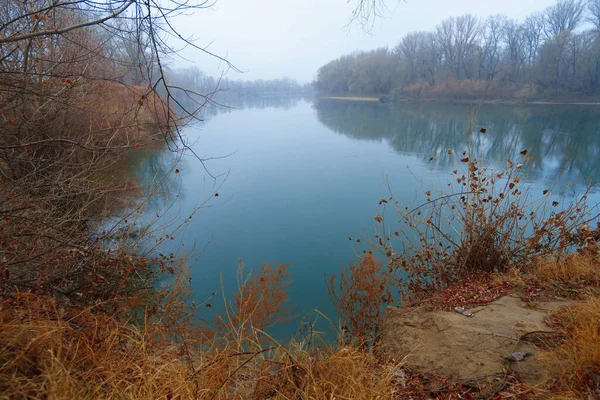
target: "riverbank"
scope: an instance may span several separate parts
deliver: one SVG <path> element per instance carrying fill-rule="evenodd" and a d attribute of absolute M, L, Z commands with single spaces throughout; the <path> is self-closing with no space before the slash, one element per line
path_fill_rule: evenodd
<path fill-rule="evenodd" d="M 403 361 L 395 372 L 401 379 L 401 398 L 428 396 L 449 392 L 460 398 L 569 399 L 596 398 L 600 392 L 598 381 L 600 370 L 600 295 L 598 261 L 596 256 L 589 258 L 576 255 L 566 260 L 548 260 L 539 264 L 536 271 L 514 271 L 509 274 L 494 274 L 450 287 L 408 307 L 388 307 L 382 323 L 382 348 L 387 357 Z M 557 264 L 561 262 L 575 267 L 570 271 Z"/>
<path fill-rule="evenodd" d="M 562 269 L 564 262 L 547 264 L 536 271 L 493 275 L 448 288 L 407 307 L 388 309 L 383 320 L 382 341 L 369 348 L 346 342 L 329 343 L 320 340 L 317 332 L 307 332 L 303 340 L 284 344 L 272 343 L 260 328 L 245 327 L 236 308 L 228 309 L 237 313 L 223 319 L 223 330 L 210 333 L 187 325 L 180 318 L 188 311 L 164 306 L 157 315 L 162 322 L 149 314 L 150 308 L 142 309 L 147 321 L 136 324 L 103 311 L 102 306 L 75 310 L 57 303 L 55 299 L 28 293 L 19 293 L 0 301 L 0 339 L 4 345 L 0 352 L 0 394 L 21 394 L 32 398 L 49 397 L 56 399 L 114 397 L 124 399 L 167 398 L 228 399 L 232 398 L 273 399 L 302 397 L 311 400 L 330 398 L 373 399 L 435 398 L 447 393 L 451 398 L 577 399 L 596 398 L 598 391 L 597 378 L 600 371 L 600 316 L 599 265 L 596 257 L 568 260 L 569 266 L 580 265 L 573 269 Z M 253 297 L 239 293 L 236 302 Z M 268 273 L 253 280 L 269 279 Z M 584 264 L 589 272 L 582 275 Z"/>
<path fill-rule="evenodd" d="M 390 102 L 399 104 L 408 102 L 413 103 L 443 103 L 466 104 L 491 104 L 514 105 L 570 105 L 593 106 L 600 106 L 600 101 L 568 101 L 532 100 L 520 100 L 482 99 L 477 100 L 457 99 L 447 99 L 443 98 L 439 99 L 398 99 L 394 100 L 390 96 L 382 96 L 387 99 L 392 99 Z M 380 102 L 381 97 L 369 96 L 319 96 L 318 99 L 329 100 L 335 100 L 361 102 Z"/>

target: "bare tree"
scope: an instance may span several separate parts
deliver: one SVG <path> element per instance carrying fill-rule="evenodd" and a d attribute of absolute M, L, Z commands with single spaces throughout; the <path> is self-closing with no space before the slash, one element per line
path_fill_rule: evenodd
<path fill-rule="evenodd" d="M 116 19 L 112 24 L 114 29 L 106 30 L 106 35 L 110 43 L 109 47 L 112 52 L 111 57 L 117 65 L 123 69 L 123 79 L 128 81 L 133 84 L 137 85 L 150 83 L 152 73 L 156 68 L 156 59 L 150 36 L 146 34 L 136 26 L 136 21 L 133 19 Z"/>
<path fill-rule="evenodd" d="M 596 30 L 600 32 L 600 0 L 588 0 L 588 5 L 587 3 L 589 15 L 587 19 L 590 22 L 594 25 Z"/>
<path fill-rule="evenodd" d="M 411 33 L 401 38 L 394 49 L 397 65 L 397 75 L 392 79 L 395 86 L 391 91 L 393 96 L 424 97 L 446 95 L 453 97 L 478 97 L 485 91 L 490 96 L 525 98 L 585 95 L 592 95 L 600 91 L 600 0 L 560 0 L 542 12 L 535 13 L 527 17 L 522 24 L 501 15 L 492 16 L 483 21 L 471 15 L 447 18 L 440 23 L 433 32 L 423 32 Z M 356 59 L 351 56 L 333 61 L 321 69 L 317 81 L 317 86 L 321 91 L 334 86 L 339 94 L 348 90 L 350 80 L 354 90 L 364 86 L 354 64 Z M 595 28 L 586 30 L 583 21 L 589 21 Z M 378 62 L 365 60 L 363 54 L 360 65 Z M 512 85 L 504 85 L 507 80 Z"/>
<path fill-rule="evenodd" d="M 456 41 L 455 22 L 455 18 L 451 17 L 441 22 L 436 28 L 436 39 L 441 52 L 443 68 L 456 71 L 458 67 L 457 54 L 455 43 Z"/>
<path fill-rule="evenodd" d="M 544 16 L 538 12 L 527 17 L 523 25 L 525 39 L 526 41 L 526 50 L 528 63 L 533 63 L 537 56 L 540 47 L 543 41 L 542 37 L 544 26 Z"/>
<path fill-rule="evenodd" d="M 572 66 L 569 58 L 570 52 L 569 52 L 573 35 L 570 31 L 563 31 L 559 34 L 554 36 L 546 41 L 541 48 L 539 57 L 540 77 L 540 82 L 548 82 L 554 90 L 565 89 L 565 84 L 568 78 L 569 68 Z"/>
<path fill-rule="evenodd" d="M 394 50 L 400 59 L 406 63 L 408 67 L 408 76 L 411 82 L 412 81 L 416 80 L 418 75 L 417 70 L 417 66 L 418 62 L 417 58 L 420 50 L 423 46 L 423 32 L 415 32 L 405 35 L 395 48 Z"/>
<path fill-rule="evenodd" d="M 507 76 L 509 80 L 515 84 L 519 82 L 525 68 L 528 55 L 526 51 L 527 47 L 526 42 L 525 30 L 524 26 L 520 25 L 514 20 L 507 20 L 504 26 L 505 59 L 508 63 L 508 67 Z"/>
<path fill-rule="evenodd" d="M 472 15 L 467 14 L 456 18 L 455 26 L 456 32 L 456 38 L 455 43 L 457 58 L 457 79 L 461 79 L 464 75 L 467 79 L 473 78 L 475 65 L 475 57 L 481 32 L 481 27 L 479 19 Z"/>
<path fill-rule="evenodd" d="M 372 29 L 374 21 L 389 11 L 386 4 L 386 0 L 355 0 L 356 4 L 351 13 L 350 20 L 350 24 L 357 22 L 368 32 Z"/>
<path fill-rule="evenodd" d="M 583 21 L 586 4 L 583 0 L 558 0 L 554 5 L 547 8 L 545 12 L 545 22 L 544 26 L 546 35 L 549 37 L 556 36 L 562 32 L 575 30 Z"/>
<path fill-rule="evenodd" d="M 502 56 L 501 51 L 502 43 L 506 33 L 507 17 L 504 15 L 496 15 L 488 18 L 482 30 L 483 41 L 482 54 L 480 65 L 485 74 L 485 78 L 490 79 L 495 79 Z"/>

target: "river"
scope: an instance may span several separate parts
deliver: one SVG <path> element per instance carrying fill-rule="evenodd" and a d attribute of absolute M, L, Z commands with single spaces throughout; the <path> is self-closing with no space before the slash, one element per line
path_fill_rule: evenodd
<path fill-rule="evenodd" d="M 379 200 L 389 196 L 386 175 L 397 199 L 411 206 L 422 196 L 423 185 L 450 174 L 457 162 L 447 149 L 459 152 L 467 148 L 469 136 L 475 131 L 475 146 L 486 164 L 500 165 L 508 159 L 517 159 L 525 148 L 529 157 L 526 179 L 537 190 L 553 186 L 565 198 L 582 192 L 589 183 L 599 179 L 600 125 L 600 106 L 540 105 L 483 105 L 479 108 L 463 104 L 387 104 L 322 100 L 289 100 L 246 104 L 244 108 L 214 113 L 205 121 L 185 128 L 183 133 L 199 156 L 213 158 L 203 164 L 189 153 L 175 165 L 179 173 L 172 175 L 168 198 L 173 201 L 169 210 L 160 209 L 158 201 L 148 206 L 147 212 L 174 226 L 181 222 L 187 225 L 180 235 L 156 248 L 159 253 L 191 251 L 190 268 L 195 303 L 201 304 L 223 285 L 227 296 L 236 286 L 236 270 L 241 259 L 249 270 L 263 263 L 291 263 L 290 299 L 297 317 L 319 310 L 330 317 L 335 315 L 327 296 L 325 280 L 367 248 L 366 239 L 373 238 L 376 225 L 373 217 L 380 212 Z M 156 175 L 157 171 L 170 168 L 174 157 L 163 154 L 148 158 L 138 168 L 143 179 Z M 198 311 L 203 318 L 210 319 L 224 301 L 220 296 L 209 301 L 213 307 Z M 285 328 L 286 333 L 292 333 L 298 325 L 298 320 Z M 590 199 L 595 202 L 600 198 L 594 190 Z M 193 211 L 200 203 L 204 205 L 189 219 Z"/>

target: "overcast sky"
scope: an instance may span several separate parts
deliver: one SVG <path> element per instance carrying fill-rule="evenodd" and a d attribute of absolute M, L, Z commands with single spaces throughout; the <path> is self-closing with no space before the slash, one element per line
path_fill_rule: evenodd
<path fill-rule="evenodd" d="M 358 50 L 368 50 L 383 46 L 393 47 L 404 34 L 417 30 L 431 30 L 446 17 L 469 13 L 483 17 L 499 13 L 521 20 L 530 13 L 543 10 L 555 0 L 407 0 L 403 1 L 391 0 L 387 2 L 389 11 L 386 16 L 377 20 L 370 34 L 365 32 L 358 23 L 347 28 L 350 15 L 357 0 L 266 0 L 259 1 L 238 0 L 218 0 L 211 9 L 198 10 L 192 15 L 179 17 L 175 22 L 178 30 L 186 37 L 193 36 L 197 45 L 204 46 L 210 43 L 209 50 L 224 56 L 245 73 L 228 72 L 227 77 L 231 79 L 272 79 L 288 76 L 302 82 L 312 81 L 319 67 L 338 56 Z M 219 75 L 224 66 L 188 47 L 179 54 L 210 75 Z M 185 66 L 187 61 L 175 59 L 171 61 L 171 66 Z"/>

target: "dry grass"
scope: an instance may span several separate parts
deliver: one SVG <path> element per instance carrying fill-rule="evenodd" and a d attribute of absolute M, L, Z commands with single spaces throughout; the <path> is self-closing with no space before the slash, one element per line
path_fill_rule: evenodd
<path fill-rule="evenodd" d="M 318 399 L 346 398 L 351 399 L 384 399 L 391 398 L 393 378 L 392 366 L 383 366 L 378 363 L 374 356 L 359 350 L 347 348 L 343 349 L 315 364 L 309 375 L 310 379 L 305 391 L 307 398 Z"/>
<path fill-rule="evenodd" d="M 546 357 L 556 370 L 556 377 L 549 385 L 555 398 L 590 399 L 596 399 L 600 397 L 600 297 L 595 296 L 578 302 L 571 307 L 561 310 L 555 315 L 556 323 L 563 328 L 566 338 L 560 346 L 551 352 L 546 354 Z"/>
<path fill-rule="evenodd" d="M 369 399 L 391 399 L 392 366 L 381 366 L 373 355 L 351 348 L 329 351 L 308 352 L 300 345 L 243 351 L 235 350 L 236 344 L 223 347 L 215 346 L 216 342 L 198 343 L 192 353 L 183 352 L 183 344 L 167 340 L 160 326 L 150 322 L 139 327 L 128 325 L 103 313 L 97 313 L 92 309 L 67 311 L 51 298 L 22 293 L 0 304 L 0 341 L 4 344 L 0 351 L 0 398 L 51 398 L 56 399 L 97 398 L 144 399 L 150 398 L 179 399 L 196 398 L 205 399 L 246 398 L 261 399 L 267 397 L 285 399 L 290 398 L 319 399 L 328 398 Z M 241 348 L 248 348 L 251 343 L 236 343 Z"/>
<path fill-rule="evenodd" d="M 104 314 L 86 310 L 70 313 L 59 307 L 53 299 L 29 294 L 19 294 L 12 299 L 2 302 L 0 312 L 0 334 L 3 347 L 0 351 L 0 391 L 9 397 L 70 399 L 79 398 L 155 398 L 164 397 L 171 393 L 190 398 L 193 383 L 186 383 L 185 378 L 189 372 L 185 364 L 176 357 L 176 348 L 152 348 L 143 331 L 127 326 Z"/>
<path fill-rule="evenodd" d="M 559 282 L 563 283 L 582 284 L 589 286 L 596 287 L 600 287 L 600 262 L 599 255 L 593 253 L 584 252 L 567 255 L 569 256 L 559 258 L 553 257 L 536 258 L 527 269 L 526 274 L 536 278 L 542 282 L 553 284 Z"/>

